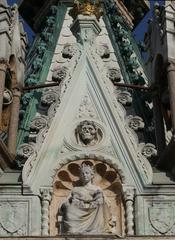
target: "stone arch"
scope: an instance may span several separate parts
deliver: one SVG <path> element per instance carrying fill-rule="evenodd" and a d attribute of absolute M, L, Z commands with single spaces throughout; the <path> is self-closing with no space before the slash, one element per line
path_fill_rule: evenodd
<path fill-rule="evenodd" d="M 63 158 L 59 158 L 59 163 L 57 169 L 57 170 L 61 168 L 64 165 L 70 162 L 83 159 L 91 159 L 103 161 L 103 162 L 108 164 L 112 166 L 119 174 L 121 178 L 123 184 L 126 184 L 126 177 L 123 168 L 120 163 L 120 162 L 116 160 L 117 159 L 113 157 L 105 154 L 97 153 L 98 152 L 91 153 L 85 152 L 87 153 L 80 152 L 82 153 L 77 153 L 72 155 L 64 156 Z"/>
<path fill-rule="evenodd" d="M 62 164 L 59 169 L 57 169 L 53 182 L 53 191 L 52 200 L 50 206 L 50 235 L 56 235 L 60 233 L 61 229 L 60 230 L 61 222 L 59 212 L 60 207 L 63 202 L 67 199 L 71 192 L 73 188 L 79 186 L 80 182 L 79 181 L 79 168 L 83 162 L 89 165 L 94 167 L 95 171 L 93 182 L 94 185 L 101 188 L 107 201 L 110 207 L 110 211 L 112 214 L 112 218 L 114 222 L 114 226 L 113 229 L 114 233 L 119 235 L 123 235 L 125 230 L 124 223 L 124 217 L 123 194 L 122 186 L 123 184 L 122 178 L 118 170 L 112 166 L 111 161 L 104 161 L 104 159 L 94 158 L 96 157 L 87 158 L 87 156 L 83 158 L 79 156 L 80 157 L 73 160 L 68 159 L 67 163 Z"/>

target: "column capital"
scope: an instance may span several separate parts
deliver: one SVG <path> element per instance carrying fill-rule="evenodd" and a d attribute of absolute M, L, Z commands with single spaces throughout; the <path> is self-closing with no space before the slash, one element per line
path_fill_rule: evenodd
<path fill-rule="evenodd" d="M 43 201 L 49 201 L 50 203 L 52 196 L 52 189 L 50 188 L 42 188 L 41 190 L 40 188 L 41 197 Z"/>
<path fill-rule="evenodd" d="M 130 186 L 123 186 L 123 194 L 125 202 L 128 201 L 134 201 L 134 197 L 135 191 L 134 187 Z"/>

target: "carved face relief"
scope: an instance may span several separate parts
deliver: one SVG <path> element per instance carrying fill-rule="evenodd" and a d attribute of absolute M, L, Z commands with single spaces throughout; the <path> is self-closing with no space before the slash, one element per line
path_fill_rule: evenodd
<path fill-rule="evenodd" d="M 96 125 L 93 121 L 89 121 L 85 120 L 86 121 L 80 122 L 80 123 L 77 127 L 75 132 L 76 132 L 77 141 L 79 144 L 79 142 L 83 144 L 84 145 L 95 145 L 98 141 L 98 129 Z"/>
<path fill-rule="evenodd" d="M 94 176 L 94 171 L 91 166 L 85 164 L 82 164 L 81 168 L 80 166 L 80 178 L 83 184 L 84 185 L 90 182 Z"/>

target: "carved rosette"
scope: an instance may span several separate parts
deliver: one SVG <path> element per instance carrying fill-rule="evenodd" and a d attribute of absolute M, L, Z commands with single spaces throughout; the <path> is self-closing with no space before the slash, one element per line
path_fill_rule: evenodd
<path fill-rule="evenodd" d="M 157 152 L 156 148 L 154 144 L 149 143 L 145 144 L 143 143 L 141 144 L 140 145 L 140 150 L 143 156 L 144 156 L 148 159 L 153 158 L 151 157 L 155 157 L 157 156 Z"/>
<path fill-rule="evenodd" d="M 117 93 L 117 97 L 118 103 L 119 101 L 122 105 L 127 106 L 131 105 L 132 101 L 132 97 L 130 93 L 126 91 L 118 91 Z"/>
<path fill-rule="evenodd" d="M 37 116 L 39 117 L 35 117 L 32 121 L 30 127 L 31 132 L 37 132 L 35 133 L 39 132 L 39 131 L 47 126 L 47 118 L 44 116 Z"/>
<path fill-rule="evenodd" d="M 52 79 L 54 82 L 60 82 L 64 80 L 66 78 L 68 70 L 67 67 L 63 66 L 59 66 L 53 70 Z"/>
<path fill-rule="evenodd" d="M 142 118 L 138 116 L 134 116 L 130 115 L 128 116 L 127 117 L 127 123 L 129 127 L 135 131 L 138 131 L 143 129 L 145 125 L 144 126 L 144 122 Z"/>
<path fill-rule="evenodd" d="M 110 56 L 110 52 L 109 48 L 107 44 L 102 44 L 98 46 L 96 51 L 99 56 L 103 59 L 104 58 L 109 58 Z"/>
<path fill-rule="evenodd" d="M 41 104 L 44 106 L 48 106 L 48 107 L 52 104 L 58 100 L 58 96 L 56 92 L 52 91 L 48 91 L 44 92 L 41 98 Z"/>
<path fill-rule="evenodd" d="M 51 199 L 52 193 L 51 189 L 42 189 L 40 190 L 41 194 L 41 200 L 42 210 L 41 208 L 42 213 L 41 222 L 41 232 L 42 236 L 48 236 L 49 234 L 49 207 Z"/>
<path fill-rule="evenodd" d="M 116 68 L 112 67 L 114 68 L 109 68 L 107 74 L 107 76 L 112 82 L 114 85 L 116 82 L 120 82 L 121 78 L 121 74 L 120 69 Z"/>
<path fill-rule="evenodd" d="M 62 51 L 62 55 L 64 58 L 68 58 L 71 59 L 74 55 L 75 54 L 77 49 L 76 49 L 75 45 L 67 43 L 68 44 L 65 44 Z"/>
<path fill-rule="evenodd" d="M 12 103 L 13 99 L 13 95 L 11 91 L 9 89 L 5 88 L 3 94 L 3 105 L 6 106 L 10 105 Z"/>
<path fill-rule="evenodd" d="M 20 145 L 20 146 L 17 151 L 17 154 L 16 161 L 19 167 L 22 167 L 25 163 L 27 159 L 33 155 L 33 157 L 36 153 L 35 147 L 33 145 L 29 144 L 24 144 Z"/>

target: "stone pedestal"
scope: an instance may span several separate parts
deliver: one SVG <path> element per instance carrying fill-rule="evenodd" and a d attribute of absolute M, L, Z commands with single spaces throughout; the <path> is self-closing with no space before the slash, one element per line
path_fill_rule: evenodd
<path fill-rule="evenodd" d="M 80 43 L 84 45 L 92 45 L 95 39 L 99 34 L 101 31 L 101 29 L 97 20 L 95 16 L 95 15 L 86 16 L 84 15 L 78 15 L 76 19 L 73 23 L 71 27 L 71 30 L 74 35 L 79 43 Z"/>

